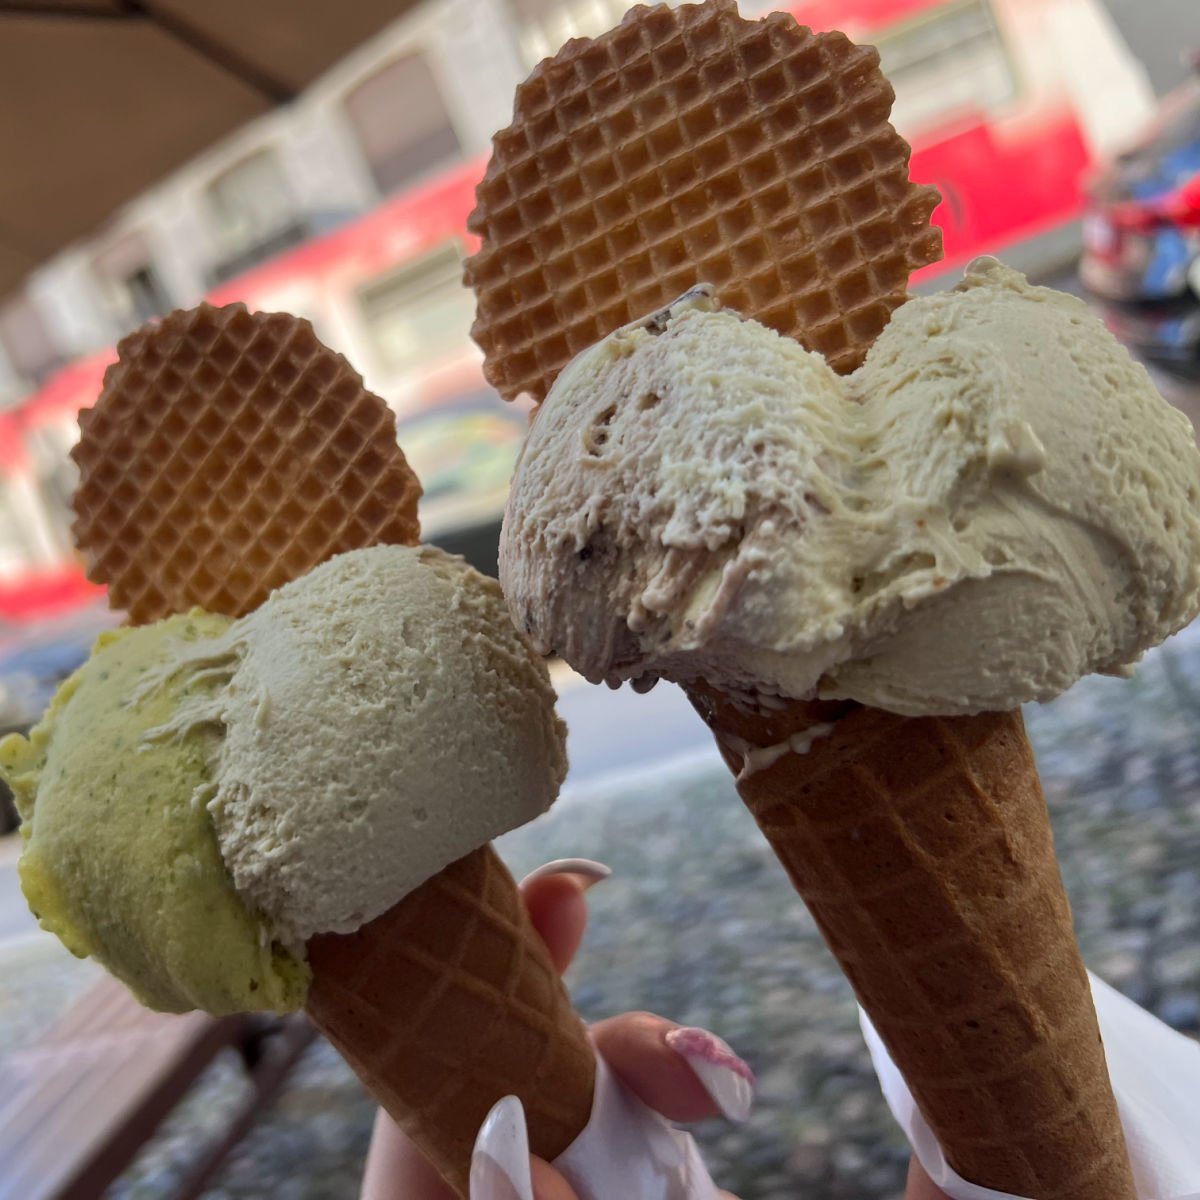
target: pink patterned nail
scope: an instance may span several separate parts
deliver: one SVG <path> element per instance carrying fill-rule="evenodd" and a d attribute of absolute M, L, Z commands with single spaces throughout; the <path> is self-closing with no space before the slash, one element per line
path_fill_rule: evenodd
<path fill-rule="evenodd" d="M 722 1039 L 703 1029 L 692 1027 L 683 1027 L 670 1031 L 665 1038 L 666 1044 L 684 1059 L 727 1119 L 737 1122 L 745 1122 L 751 1109 L 754 1092 L 754 1077 L 750 1068 Z"/>

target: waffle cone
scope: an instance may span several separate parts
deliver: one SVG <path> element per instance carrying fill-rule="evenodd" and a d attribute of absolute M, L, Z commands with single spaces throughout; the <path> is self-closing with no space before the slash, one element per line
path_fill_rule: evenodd
<path fill-rule="evenodd" d="M 928 224 L 938 193 L 908 178 L 909 148 L 888 122 L 893 96 L 874 51 L 835 33 L 815 34 L 784 14 L 743 21 L 733 0 L 632 9 L 617 28 L 593 40 L 575 40 L 540 65 L 517 91 L 512 125 L 498 134 L 469 225 L 482 241 L 465 270 L 478 302 L 473 335 L 484 351 L 486 377 L 507 397 L 526 391 L 540 400 L 573 354 L 703 282 L 714 284 L 724 304 L 820 352 L 839 374 L 854 370 L 907 294 L 909 273 L 940 257 L 940 233 Z M 849 977 L 955 1169 L 974 1183 L 1040 1200 L 1133 1200 L 1134 1192 L 1088 985 L 1076 943 L 1033 757 L 1018 713 L 915 721 L 851 705 L 787 704 L 763 711 L 697 685 L 691 697 L 714 731 L 749 806 Z"/>
<path fill-rule="evenodd" d="M 952 1167 L 973 1184 L 1038 1200 L 1136 1200 L 1088 981 L 1076 942 L 1035 763 L 1019 711 L 952 718 L 907 718 L 847 703 L 785 702 L 763 711 L 699 685 L 688 692 L 737 778 L 738 792 L 784 866 L 896 1063 Z"/>
<path fill-rule="evenodd" d="M 307 944 L 313 979 L 306 1010 L 318 1029 L 337 1047 L 373 1095 L 463 1198 L 467 1196 L 471 1151 L 480 1126 L 494 1102 L 509 1094 L 519 1096 L 525 1109 L 532 1152 L 552 1161 L 582 1132 L 591 1112 L 595 1067 L 592 1046 L 544 944 L 533 927 L 513 879 L 493 849 L 487 845 L 441 871 L 382 916 L 350 935 L 320 935 Z"/>
<path fill-rule="evenodd" d="M 820 351 L 838 371 L 854 369 L 907 293 L 910 272 L 941 257 L 941 232 L 928 223 L 939 194 L 908 179 L 909 147 L 888 122 L 893 96 L 874 48 L 852 44 L 842 33 L 814 33 L 783 12 L 745 21 L 733 0 L 632 9 L 618 27 L 596 38 L 571 40 L 516 89 L 513 124 L 497 134 L 469 226 L 482 243 L 466 265 L 466 279 L 477 295 L 477 317 L 471 332 L 485 353 L 485 375 L 504 396 L 528 393 L 540 401 L 569 358 L 626 323 L 664 306 L 701 281 L 715 285 L 726 305 Z"/>
<path fill-rule="evenodd" d="M 201 306 L 126 337 L 95 408 L 82 414 L 75 533 L 93 580 L 109 584 L 110 600 L 139 624 L 198 605 L 234 617 L 252 611 L 271 591 L 338 553 L 382 543 L 416 544 L 419 484 L 396 442 L 394 416 L 342 357 L 321 344 L 307 321 L 285 314 L 250 313 L 242 306 Z M 588 1037 L 510 875 L 490 845 L 443 869 L 386 913 L 353 934 L 316 936 L 307 946 L 313 977 L 307 1012 L 390 1114 L 464 1198 L 473 1141 L 490 1107 L 508 1093 L 522 1098 L 534 1151 L 552 1159 L 580 1133 L 590 1115 L 595 1067 Z"/>

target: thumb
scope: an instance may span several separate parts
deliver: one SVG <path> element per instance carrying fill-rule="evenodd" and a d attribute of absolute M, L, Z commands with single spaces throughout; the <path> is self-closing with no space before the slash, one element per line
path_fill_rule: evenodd
<path fill-rule="evenodd" d="M 910 1161 L 905 1192 L 903 1200 L 951 1200 L 944 1192 L 933 1183 L 915 1156 Z"/>
<path fill-rule="evenodd" d="M 541 1159 L 530 1156 L 524 1110 L 517 1096 L 508 1095 L 493 1106 L 481 1127 L 473 1149 L 470 1171 L 470 1200 L 578 1200 L 575 1193 L 560 1173 Z"/>
<path fill-rule="evenodd" d="M 525 878 L 520 885 L 524 901 L 534 927 L 549 949 L 551 958 L 560 974 L 569 966 L 582 939 L 587 922 L 587 904 L 584 896 L 588 889 L 611 874 L 608 867 L 591 859 L 558 859 L 540 867 Z"/>

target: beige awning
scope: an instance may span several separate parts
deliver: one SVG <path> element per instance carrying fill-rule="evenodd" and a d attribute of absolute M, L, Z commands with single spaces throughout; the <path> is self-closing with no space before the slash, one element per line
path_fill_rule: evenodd
<path fill-rule="evenodd" d="M 12 291 L 31 270 L 70 241 L 95 229 L 118 207 L 233 128 L 296 95 L 328 67 L 417 3 L 412 0 L 0 0 L 0 298 Z"/>

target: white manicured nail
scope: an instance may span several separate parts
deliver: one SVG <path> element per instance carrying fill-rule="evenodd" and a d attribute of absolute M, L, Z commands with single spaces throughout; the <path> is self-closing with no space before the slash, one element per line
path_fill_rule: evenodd
<path fill-rule="evenodd" d="M 606 865 L 597 861 L 584 858 L 565 858 L 546 863 L 529 873 L 522 881 L 522 886 L 535 879 L 549 876 L 566 874 L 575 875 L 581 879 L 585 891 L 595 884 L 606 879 L 612 874 L 612 870 Z"/>
<path fill-rule="evenodd" d="M 667 1033 L 665 1042 L 686 1061 L 725 1117 L 736 1122 L 744 1122 L 749 1115 L 754 1095 L 754 1077 L 750 1068 L 722 1039 L 702 1028 L 682 1027 Z"/>
<path fill-rule="evenodd" d="M 480 1129 L 472 1153 L 469 1190 L 470 1200 L 533 1200 L 529 1146 L 523 1107 L 517 1096 L 509 1095 L 497 1102 L 489 1112 Z"/>

